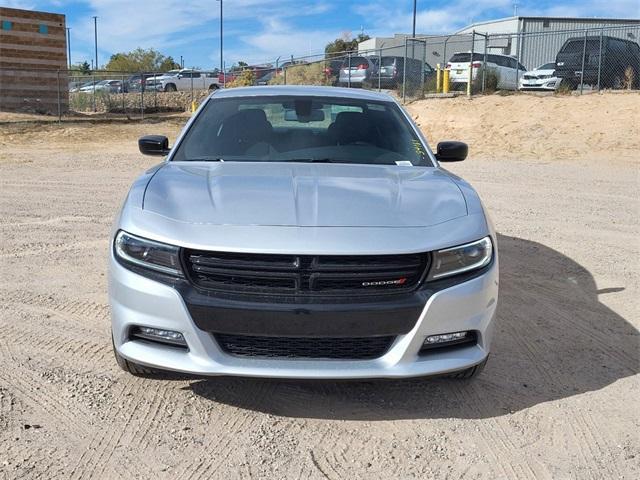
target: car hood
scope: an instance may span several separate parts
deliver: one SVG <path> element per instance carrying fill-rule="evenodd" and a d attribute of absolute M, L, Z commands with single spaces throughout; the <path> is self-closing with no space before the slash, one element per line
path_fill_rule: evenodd
<path fill-rule="evenodd" d="M 175 221 L 194 224 L 320 227 L 407 227 L 429 226 L 467 215 L 466 201 L 460 190 L 447 173 L 435 168 L 336 164 L 217 162 L 169 162 L 149 180 L 143 200 L 143 211 L 160 215 Z"/>
<path fill-rule="evenodd" d="M 547 69 L 543 70 L 533 70 L 525 72 L 525 75 L 539 76 L 540 75 L 553 75 L 555 71 L 556 70 L 550 69 Z"/>

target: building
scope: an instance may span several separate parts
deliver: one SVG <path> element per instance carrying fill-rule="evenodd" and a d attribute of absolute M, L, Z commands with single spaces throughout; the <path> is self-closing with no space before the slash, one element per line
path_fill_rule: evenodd
<path fill-rule="evenodd" d="M 422 34 L 416 35 L 418 42 L 414 42 L 409 34 L 396 34 L 392 37 L 374 37 L 358 44 L 358 54 L 374 56 L 407 56 L 426 61 L 433 69 L 438 64 L 444 65 L 453 53 L 460 51 L 470 51 L 472 43 L 471 35 L 428 35 Z"/>
<path fill-rule="evenodd" d="M 65 15 L 0 7 L 0 110 L 11 111 L 21 111 L 54 114 L 65 112 L 68 108 L 67 51 Z"/>
<path fill-rule="evenodd" d="M 488 53 L 499 53 L 513 56 L 519 58 L 520 62 L 528 68 L 534 68 L 542 64 L 555 61 L 556 55 L 566 40 L 573 37 L 596 36 L 601 35 L 617 37 L 638 42 L 640 35 L 640 19 L 620 19 L 560 17 L 518 16 L 471 24 L 456 32 L 455 35 L 468 35 L 474 32 L 489 35 L 487 49 Z M 476 37 L 473 51 L 484 52 L 484 39 Z"/>
<path fill-rule="evenodd" d="M 531 17 L 517 16 L 472 24 L 449 35 L 416 35 L 418 42 L 413 42 L 409 34 L 396 34 L 392 37 L 375 37 L 360 43 L 358 47 L 359 53 L 367 55 L 398 56 L 405 56 L 405 41 L 407 45 L 406 54 L 414 58 L 422 58 L 434 68 L 437 63 L 445 65 L 453 53 L 473 51 L 481 53 L 485 52 L 485 41 L 487 53 L 501 53 L 519 58 L 521 63 L 528 68 L 533 68 L 544 63 L 554 61 L 557 53 L 567 39 L 574 37 L 584 37 L 585 32 L 589 35 L 607 35 L 638 41 L 640 36 L 640 19 L 561 18 L 551 17 Z"/>

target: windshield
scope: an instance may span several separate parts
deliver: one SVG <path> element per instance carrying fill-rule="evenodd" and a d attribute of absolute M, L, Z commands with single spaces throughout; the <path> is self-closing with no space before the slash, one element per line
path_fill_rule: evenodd
<path fill-rule="evenodd" d="M 555 62 L 551 63 L 547 63 L 542 65 L 535 69 L 538 70 L 554 70 L 555 68 Z"/>
<path fill-rule="evenodd" d="M 471 53 L 456 53 L 450 58 L 449 63 L 469 63 L 471 58 Z M 479 53 L 473 53 L 473 61 L 479 61 L 484 60 L 484 56 Z"/>
<path fill-rule="evenodd" d="M 433 166 L 421 142 L 396 104 L 391 102 L 337 98 L 302 96 L 265 96 L 261 97 L 212 98 L 198 116 L 171 159 L 177 161 L 201 160 L 220 161 L 285 162 L 313 162 L 419 166 Z"/>

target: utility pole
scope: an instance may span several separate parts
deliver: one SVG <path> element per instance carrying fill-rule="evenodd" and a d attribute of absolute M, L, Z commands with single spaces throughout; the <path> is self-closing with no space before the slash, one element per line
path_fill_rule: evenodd
<path fill-rule="evenodd" d="M 223 87 L 226 82 L 225 81 L 224 67 L 223 52 L 223 0 L 218 0 L 220 3 L 220 67 L 223 74 Z"/>
<path fill-rule="evenodd" d="M 94 36 L 95 56 L 95 68 L 98 69 L 98 54 L 97 33 L 97 16 L 93 16 L 94 22 Z"/>
<path fill-rule="evenodd" d="M 71 54 L 70 36 L 70 32 L 71 28 L 70 27 L 66 27 L 67 37 L 68 57 L 68 67 L 70 70 L 72 65 Z"/>
<path fill-rule="evenodd" d="M 417 0 L 414 0 L 413 5 L 413 23 L 412 34 L 412 38 L 415 38 L 416 36 L 416 26 L 417 6 Z"/>

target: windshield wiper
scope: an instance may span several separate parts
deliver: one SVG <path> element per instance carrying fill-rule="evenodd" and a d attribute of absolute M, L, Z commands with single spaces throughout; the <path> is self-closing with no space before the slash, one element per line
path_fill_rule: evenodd
<path fill-rule="evenodd" d="M 186 160 L 189 161 L 198 161 L 225 162 L 225 159 L 224 159 L 220 157 L 212 156 L 210 157 L 204 156 L 202 157 L 190 158 Z"/>
<path fill-rule="evenodd" d="M 278 160 L 277 161 L 285 162 L 289 162 L 312 163 L 342 163 L 337 160 L 332 158 L 296 158 L 292 159 L 288 159 Z"/>

